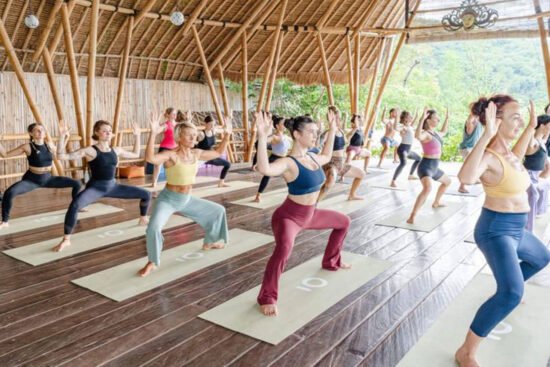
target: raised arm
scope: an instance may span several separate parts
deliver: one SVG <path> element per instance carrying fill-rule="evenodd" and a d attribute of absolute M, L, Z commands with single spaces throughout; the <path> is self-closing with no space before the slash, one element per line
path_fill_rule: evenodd
<path fill-rule="evenodd" d="M 446 135 L 448 133 L 449 117 L 449 110 L 447 107 L 446 111 L 445 120 L 443 125 L 440 131 L 442 135 Z"/>
<path fill-rule="evenodd" d="M 96 156 L 96 152 L 91 146 L 85 147 L 69 153 L 66 152 L 66 142 L 70 136 L 70 128 L 61 121 L 59 123 L 59 135 L 60 133 L 58 144 L 56 158 L 60 160 L 76 160 L 84 158 L 88 160 L 93 160 Z"/>
<path fill-rule="evenodd" d="M 338 125 L 337 119 L 338 121 L 339 116 L 330 110 L 329 109 L 328 115 L 329 125 L 329 129 L 326 133 L 326 136 L 322 151 L 318 158 L 319 164 L 323 165 L 329 162 L 332 157 L 334 141 L 336 133 L 338 129 Z"/>
<path fill-rule="evenodd" d="M 255 120 L 258 138 L 257 157 L 257 171 L 266 176 L 278 176 L 283 174 L 288 168 L 287 163 L 287 159 L 280 159 L 270 164 L 268 159 L 267 146 L 267 137 L 271 130 L 271 119 L 268 114 L 261 112 L 257 112 L 255 115 Z"/>
<path fill-rule="evenodd" d="M 521 161 L 524 157 L 529 146 L 529 144 L 534 134 L 536 125 L 537 123 L 537 119 L 535 113 L 535 107 L 533 102 L 531 99 L 529 107 L 530 120 L 528 126 L 524 130 L 520 137 L 514 146 L 512 151 Z"/>
<path fill-rule="evenodd" d="M 426 139 L 426 134 L 423 130 L 423 123 L 427 116 L 428 112 L 428 108 L 426 107 L 425 107 L 421 118 L 418 122 L 418 124 L 415 131 L 415 138 L 422 142 L 422 141 Z"/>
<path fill-rule="evenodd" d="M 146 148 L 145 157 L 146 161 L 152 164 L 156 165 L 160 165 L 166 163 L 170 158 L 170 151 L 164 151 L 155 155 L 154 151 L 154 147 L 156 138 L 163 130 L 161 123 L 163 115 L 162 114 L 157 118 L 155 118 L 155 114 L 151 113 L 149 121 L 150 127 L 150 133 Z"/>
<path fill-rule="evenodd" d="M 122 158 L 135 159 L 140 157 L 141 143 L 141 131 L 137 123 L 133 122 L 132 125 L 132 131 L 135 139 L 134 142 L 134 148 L 132 152 L 131 152 L 118 147 L 114 149 L 118 156 Z"/>

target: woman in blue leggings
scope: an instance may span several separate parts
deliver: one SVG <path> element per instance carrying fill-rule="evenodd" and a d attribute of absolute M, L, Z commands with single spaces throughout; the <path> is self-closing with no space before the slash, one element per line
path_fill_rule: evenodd
<path fill-rule="evenodd" d="M 151 196 L 149 192 L 139 187 L 118 184 L 114 178 L 119 157 L 132 159 L 140 156 L 140 132 L 137 124 L 132 125 L 135 138 L 134 151 L 130 152 L 120 148 L 110 146 L 113 136 L 111 123 L 100 119 L 94 124 L 92 139 L 99 143 L 70 153 L 65 153 L 65 137 L 68 133 L 68 128 L 60 125 L 60 138 L 58 150 L 58 159 L 79 159 L 86 158 L 91 172 L 91 178 L 85 189 L 72 200 L 65 217 L 64 228 L 64 236 L 60 243 L 52 249 L 57 252 L 61 251 L 66 247 L 71 245 L 70 238 L 77 221 L 77 214 L 80 209 L 104 197 L 127 199 L 140 199 L 140 214 L 139 225 L 146 225 L 148 221 L 147 213 Z"/>
<path fill-rule="evenodd" d="M 495 277 L 497 285 L 496 293 L 491 297 L 478 309 L 464 343 L 456 352 L 455 357 L 461 367 L 478 366 L 475 356 L 480 343 L 521 301 L 524 289 L 524 282 L 545 267 L 550 261 L 550 252 L 536 236 L 525 230 L 529 208 L 527 190 L 530 185 L 530 179 L 527 172 L 522 166 L 522 162 L 535 129 L 536 123 L 533 102 L 530 107 L 531 116 L 529 124 L 524 130 L 514 147 L 510 149 L 511 144 L 518 136 L 523 123 L 520 113 L 520 107 L 516 100 L 507 95 L 496 95 L 488 99 L 483 97 L 471 105 L 472 113 L 477 116 L 485 128 L 484 132 L 460 170 L 458 177 L 463 184 L 473 184 L 481 179 L 486 195 L 482 211 L 475 228 L 474 235 L 477 245 L 485 257 Z"/>

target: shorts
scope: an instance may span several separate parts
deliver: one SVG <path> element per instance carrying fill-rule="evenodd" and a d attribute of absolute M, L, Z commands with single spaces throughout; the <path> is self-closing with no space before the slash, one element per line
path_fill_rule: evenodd
<path fill-rule="evenodd" d="M 438 168 L 440 160 L 438 159 L 426 158 L 422 158 L 418 167 L 417 172 L 419 178 L 421 179 L 424 177 L 430 177 L 434 180 L 437 181 L 445 174 L 442 170 Z"/>
<path fill-rule="evenodd" d="M 381 138 L 381 144 L 384 145 L 388 144 L 390 148 L 391 147 L 394 147 L 398 145 L 399 143 L 395 140 L 391 138 L 385 136 Z"/>
<path fill-rule="evenodd" d="M 355 146 L 349 145 L 346 150 L 346 153 L 353 152 L 357 155 L 360 155 L 362 151 L 362 147 L 360 146 Z"/>
<path fill-rule="evenodd" d="M 343 157 L 332 157 L 330 162 L 324 165 L 323 166 L 323 170 L 325 171 L 325 175 L 328 176 L 329 172 L 332 168 L 336 169 L 337 174 L 341 176 L 345 175 L 351 168 L 351 164 L 345 164 L 345 158 Z"/>

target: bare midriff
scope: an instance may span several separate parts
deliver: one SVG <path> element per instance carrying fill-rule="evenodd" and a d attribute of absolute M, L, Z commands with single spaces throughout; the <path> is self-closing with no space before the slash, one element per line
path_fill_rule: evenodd
<path fill-rule="evenodd" d="M 192 190 L 192 185 L 178 185 L 166 184 L 166 189 L 167 189 L 174 192 L 185 194 L 190 194 Z"/>
<path fill-rule="evenodd" d="M 526 213 L 530 211 L 530 207 L 528 201 L 527 193 L 523 193 L 517 196 L 509 198 L 498 198 L 486 196 L 485 201 L 483 206 L 488 209 L 494 211 L 504 213 Z"/>
<path fill-rule="evenodd" d="M 38 174 L 42 174 L 46 173 L 51 172 L 52 168 L 52 166 L 44 167 L 39 167 L 29 166 L 29 170 L 33 173 Z"/>

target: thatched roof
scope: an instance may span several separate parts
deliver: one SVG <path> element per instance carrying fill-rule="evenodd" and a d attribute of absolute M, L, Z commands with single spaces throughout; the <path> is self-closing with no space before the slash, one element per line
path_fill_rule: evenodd
<path fill-rule="evenodd" d="M 209 64 L 213 62 L 243 24 L 253 19 L 247 29 L 248 43 L 248 70 L 250 78 L 262 77 L 267 67 L 279 18 L 284 0 L 140 0 L 101 0 L 99 19 L 96 76 L 118 76 L 127 32 L 126 22 L 130 16 L 135 15 L 149 5 L 150 9 L 135 27 L 131 39 L 129 78 L 196 81 L 203 81 L 203 69 L 198 49 L 191 30 L 182 35 L 184 26 L 176 27 L 168 19 L 178 2 L 188 21 L 200 4 L 204 6 L 197 14 L 195 24 Z M 383 37 L 395 37 L 401 34 L 405 23 L 405 0 L 289 0 L 282 23 L 284 36 L 278 75 L 305 84 L 323 82 L 323 69 L 316 28 L 322 35 L 332 82 L 343 83 L 348 81 L 347 38 L 361 26 L 362 33 L 360 73 L 363 82 L 369 77 L 376 61 L 377 50 L 381 47 Z M 25 71 L 30 72 L 45 72 L 41 61 L 33 62 L 32 58 L 56 0 L 31 0 L 31 9 L 39 17 L 41 25 L 35 31 L 24 27 L 23 18 L 28 12 L 27 1 L 0 0 L 0 13 Z M 67 4 L 75 3 L 70 19 L 79 75 L 87 75 L 91 4 L 91 0 L 69 0 Z M 240 81 L 241 66 L 241 40 L 231 46 L 221 61 L 226 77 Z M 517 0 L 496 6 L 503 17 L 534 12 L 531 0 Z M 536 31 L 536 19 L 522 21 L 504 22 L 490 32 L 497 36 L 506 31 Z M 439 28 L 411 32 L 411 40 L 424 41 L 454 37 Z M 409 0 L 411 10 L 421 1 L 420 10 L 442 8 L 459 5 L 460 1 L 443 0 Z M 62 39 L 56 50 L 53 66 L 56 73 L 68 74 L 68 64 Z M 419 13 L 412 26 L 440 24 L 440 19 L 444 12 Z M 59 13 L 45 45 L 50 45 L 61 22 Z M 0 70 L 12 70 L 1 47 L 0 47 Z M 259 5 L 262 9 L 256 17 L 251 17 Z M 260 25 L 256 30 L 250 27 L 256 23 Z"/>

